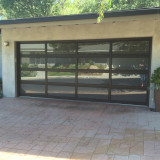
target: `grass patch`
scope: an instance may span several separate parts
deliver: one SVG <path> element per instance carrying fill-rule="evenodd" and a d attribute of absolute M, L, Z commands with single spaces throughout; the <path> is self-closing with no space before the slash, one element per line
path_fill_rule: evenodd
<path fill-rule="evenodd" d="M 74 76 L 75 74 L 76 73 L 68 72 L 48 72 L 48 76 Z"/>

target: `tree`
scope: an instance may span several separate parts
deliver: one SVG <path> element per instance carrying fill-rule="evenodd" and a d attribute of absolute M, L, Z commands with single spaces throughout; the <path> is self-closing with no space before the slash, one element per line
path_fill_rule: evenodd
<path fill-rule="evenodd" d="M 38 17 L 46 16 L 50 16 L 56 14 L 58 11 L 57 5 L 57 1 L 55 0 L 0 0 L 0 3 L 3 8 L 4 8 L 5 12 L 4 14 L 3 12 L 3 16 L 6 16 L 8 19 L 19 18 Z"/>
<path fill-rule="evenodd" d="M 66 15 L 75 14 L 79 14 L 80 12 L 80 8 L 77 6 L 82 2 L 79 0 L 75 0 L 73 3 L 72 0 L 59 0 L 57 1 L 58 5 L 59 13 L 57 14 L 62 15 Z"/>
<path fill-rule="evenodd" d="M 86 0 L 88 1 L 84 0 L 81 0 L 81 1 L 77 3 L 78 5 L 77 6 L 79 9 L 81 14 L 82 13 L 97 13 L 98 11 L 98 6 L 100 3 L 100 1 L 98 0 Z M 75 1 L 76 3 L 76 0 Z"/>
<path fill-rule="evenodd" d="M 111 6 L 112 7 L 108 10 L 120 10 L 135 9 L 147 8 L 156 7 L 160 7 L 160 0 L 113 0 Z"/>
<path fill-rule="evenodd" d="M 0 0 L 0 4 L 1 10 L 0 14 L 8 19 L 20 18 L 37 17 L 51 16 L 58 15 L 83 14 L 81 13 L 98 13 L 99 16 L 98 21 L 99 22 L 103 19 L 105 10 L 106 11 L 119 10 L 136 9 L 143 8 L 155 7 L 159 7 L 160 6 L 159 2 L 160 0 Z"/>
<path fill-rule="evenodd" d="M 101 22 L 104 17 L 104 14 L 103 13 L 111 7 L 111 4 L 112 0 L 86 0 L 88 1 L 84 0 L 74 0 L 73 2 L 70 0 L 60 0 L 59 4 L 60 12 L 61 15 L 79 14 L 88 13 L 98 13 L 99 16 L 97 20 L 99 24 L 99 22 Z"/>
<path fill-rule="evenodd" d="M 89 13 L 98 13 L 99 16 L 97 20 L 99 22 L 101 22 L 104 17 L 104 12 L 107 11 L 123 10 L 132 9 L 148 8 L 153 7 L 160 7 L 160 3 L 159 2 L 160 0 L 74 0 L 73 2 L 70 0 L 59 0 L 61 1 L 65 1 L 64 5 L 60 6 L 62 7 L 60 13 L 62 15 L 76 14 Z"/>

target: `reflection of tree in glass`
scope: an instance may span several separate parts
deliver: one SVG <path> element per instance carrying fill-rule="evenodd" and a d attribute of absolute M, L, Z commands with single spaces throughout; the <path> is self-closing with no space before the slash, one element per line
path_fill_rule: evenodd
<path fill-rule="evenodd" d="M 57 54 L 69 53 L 73 53 L 77 50 L 76 49 L 75 43 L 49 43 L 48 46 L 48 52 L 51 52 Z"/>
<path fill-rule="evenodd" d="M 108 42 L 92 42 L 88 43 L 84 42 L 86 43 L 79 43 L 78 46 L 78 50 L 79 54 L 86 54 L 91 53 L 89 54 L 99 53 L 97 54 L 102 53 L 107 53 L 109 52 L 109 48 L 110 46 Z"/>
<path fill-rule="evenodd" d="M 114 42 L 113 45 L 113 53 L 123 53 L 121 54 L 125 53 L 134 54 L 138 53 L 142 54 L 145 53 L 149 53 L 149 42 L 147 41 L 127 41 L 129 42 L 125 41 L 121 41 L 123 42 Z"/>

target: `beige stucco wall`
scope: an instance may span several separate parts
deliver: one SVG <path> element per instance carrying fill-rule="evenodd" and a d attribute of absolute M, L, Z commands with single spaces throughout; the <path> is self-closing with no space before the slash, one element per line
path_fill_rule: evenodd
<path fill-rule="evenodd" d="M 8 47 L 4 46 L 2 47 L 3 59 L 3 64 L 2 62 L 3 70 L 3 90 L 4 96 L 11 97 L 16 97 L 16 74 L 15 63 L 16 59 L 15 44 L 14 42 L 19 41 L 36 41 L 59 40 L 72 40 L 95 39 L 99 39 L 122 38 L 126 38 L 149 37 L 153 37 L 152 52 L 152 72 L 156 67 L 160 66 L 160 21 L 159 16 L 149 16 L 149 20 L 145 15 L 143 18 L 136 17 L 128 19 L 122 18 L 110 20 L 104 19 L 104 23 L 98 24 L 93 24 L 93 20 L 88 20 L 83 21 L 84 24 L 76 22 L 74 25 L 73 21 L 70 23 L 67 21 L 66 25 L 60 26 L 54 22 L 53 25 L 50 23 L 44 24 L 46 23 L 37 24 L 37 27 L 34 23 L 33 27 L 32 24 L 26 28 L 24 25 L 14 25 L 9 27 L 5 26 L 2 26 L 2 42 L 9 41 L 10 45 Z M 151 91 L 150 98 L 150 107 L 154 109 L 153 95 L 153 91 Z"/>

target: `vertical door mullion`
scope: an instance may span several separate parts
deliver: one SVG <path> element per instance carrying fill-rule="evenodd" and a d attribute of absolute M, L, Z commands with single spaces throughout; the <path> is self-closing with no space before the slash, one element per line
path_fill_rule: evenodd
<path fill-rule="evenodd" d="M 75 98 L 78 99 L 78 40 L 76 43 L 76 64 L 75 77 Z"/>
<path fill-rule="evenodd" d="M 112 79 L 112 42 L 110 42 L 110 46 L 109 59 L 109 82 L 108 95 L 108 101 L 111 102 L 111 93 Z"/>
<path fill-rule="evenodd" d="M 21 81 L 21 56 L 20 47 L 20 43 L 17 43 L 16 45 L 17 49 L 16 47 L 17 55 L 16 54 L 17 61 L 17 97 L 20 96 Z"/>
<path fill-rule="evenodd" d="M 151 69 L 151 62 L 152 48 L 152 40 L 149 40 L 149 51 L 150 57 L 149 55 L 149 59 L 148 63 L 149 61 L 148 68 L 148 72 L 146 77 L 148 78 L 147 87 L 151 86 L 150 85 Z M 146 103 L 149 107 L 149 100 L 150 96 L 149 98 L 150 94 L 150 93 L 148 89 L 147 90 Z"/>
<path fill-rule="evenodd" d="M 47 63 L 48 59 L 47 54 L 47 41 L 45 44 L 45 97 L 48 97 L 48 76 Z"/>

